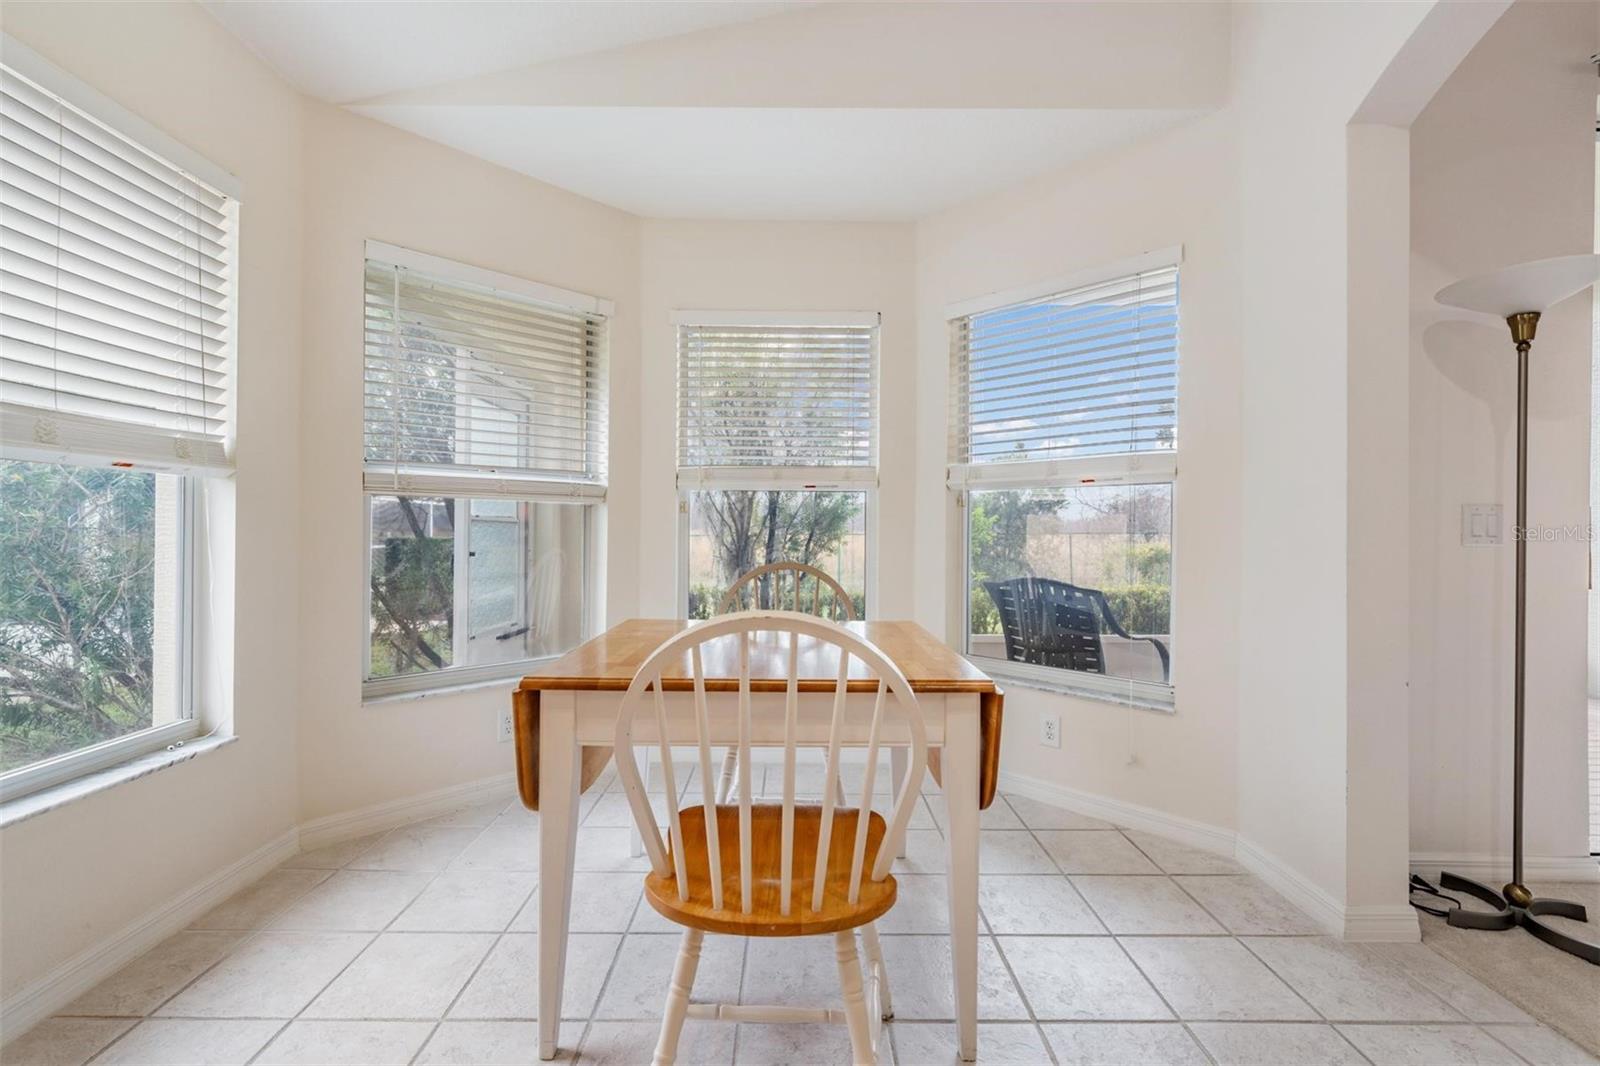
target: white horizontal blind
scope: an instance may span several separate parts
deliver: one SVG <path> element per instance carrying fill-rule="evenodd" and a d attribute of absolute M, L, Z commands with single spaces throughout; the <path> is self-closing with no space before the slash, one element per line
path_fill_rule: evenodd
<path fill-rule="evenodd" d="M 877 374 L 878 327 L 875 316 L 856 316 L 847 324 L 784 324 L 774 315 L 774 324 L 727 324 L 680 322 L 677 329 L 678 367 L 678 466 L 682 472 L 782 467 L 820 468 L 848 475 L 870 473 L 876 466 Z"/>
<path fill-rule="evenodd" d="M 1041 298 L 954 318 L 950 323 L 952 376 L 951 461 L 956 467 L 1049 460 L 1080 460 L 1174 450 L 1178 379 L 1178 267 L 1165 265 Z"/>
<path fill-rule="evenodd" d="M 230 198 L 177 165 L 147 150 L 11 68 L 0 68 L 0 395 L 7 454 L 114 461 L 163 467 L 226 468 L 227 405 L 231 381 L 235 212 Z"/>
<path fill-rule="evenodd" d="M 448 280 L 409 267 L 368 259 L 365 274 L 365 485 L 375 491 L 418 490 L 465 496 L 602 495 L 606 477 L 607 394 L 605 356 L 606 318 L 598 313 L 552 306 L 490 287 Z"/>

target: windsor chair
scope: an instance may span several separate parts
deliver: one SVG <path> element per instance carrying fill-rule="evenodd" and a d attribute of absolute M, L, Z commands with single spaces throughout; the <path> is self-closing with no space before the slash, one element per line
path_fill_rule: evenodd
<path fill-rule="evenodd" d="M 733 581 L 718 602 L 715 613 L 719 616 L 748 609 L 785 609 L 786 604 L 792 610 L 838 621 L 854 621 L 858 616 L 849 594 L 832 576 L 812 565 L 794 561 L 778 561 L 753 568 Z M 737 766 L 734 749 L 729 749 L 722 760 L 717 801 L 726 802 L 737 780 Z M 643 854 L 642 838 L 636 829 L 630 839 L 630 853 L 636 857 Z M 657 770 L 653 756 L 647 752 L 645 759 L 646 787 Z M 895 749 L 893 773 L 903 773 L 901 749 Z M 903 841 L 896 849 L 903 857 Z M 805 595 L 808 578 L 810 595 Z"/>
<path fill-rule="evenodd" d="M 795 612 L 744 612 L 699 624 L 662 643 L 640 666 L 622 701 L 614 732 L 618 774 L 649 858 L 644 897 L 661 915 L 684 927 L 653 1062 L 661 1066 L 673 1063 L 686 1017 L 749 1022 L 845 1022 L 855 1063 L 876 1063 L 882 1021 L 889 1013 L 888 983 L 875 922 L 897 899 L 889 842 L 904 833 L 926 765 L 926 735 L 920 706 L 903 672 L 876 647 L 836 623 Z M 844 1009 L 689 1002 L 705 933 L 782 938 L 833 934 Z M 813 662 L 823 648 L 836 651 L 838 660 L 820 803 L 799 805 L 794 800 L 801 662 Z M 708 643 L 736 642 L 738 804 L 718 803 L 711 772 L 711 728 L 702 651 Z M 852 658 L 876 681 L 873 700 L 858 807 L 838 804 L 841 747 L 864 742 L 860 729 L 846 729 L 846 710 Z M 669 735 L 669 701 L 691 700 L 702 803 L 684 808 L 675 784 L 670 745 L 690 738 Z M 895 796 L 889 819 L 871 809 L 878 754 L 887 727 L 908 750 L 908 772 L 894 784 Z M 658 745 L 668 798 L 668 840 L 663 842 L 633 750 L 641 739 Z M 787 662 L 785 692 L 751 696 L 751 641 L 779 641 Z M 782 748 L 782 803 L 753 803 L 750 771 L 752 745 Z M 687 655 L 693 692 L 663 692 L 663 672 L 680 676 Z M 858 928 L 868 957 L 865 980 L 855 938 Z M 894 728 L 886 722 L 891 706 L 904 721 Z"/>
<path fill-rule="evenodd" d="M 748 609 L 791 610 L 840 621 L 852 621 L 858 617 L 848 592 L 832 577 L 817 567 L 800 562 L 780 561 L 756 567 L 737 578 L 724 593 L 717 606 L 717 616 L 745 609 L 748 596 Z M 810 579 L 810 605 L 807 609 L 804 585 L 806 579 Z M 786 578 L 789 586 L 788 605 L 785 604 L 784 587 Z M 766 604 L 760 603 L 764 589 Z"/>

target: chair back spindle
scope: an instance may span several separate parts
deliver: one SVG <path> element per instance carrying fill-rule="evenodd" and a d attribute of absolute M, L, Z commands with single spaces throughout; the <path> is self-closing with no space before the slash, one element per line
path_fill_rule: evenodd
<path fill-rule="evenodd" d="M 660 646 L 641 666 L 624 698 L 617 721 L 615 749 L 619 774 L 656 878 L 669 879 L 680 902 L 706 903 L 712 912 L 771 913 L 793 921 L 796 886 L 807 889 L 803 904 L 814 916 L 829 908 L 858 904 L 864 883 L 887 879 L 895 841 L 908 823 L 926 765 L 926 735 L 920 707 L 903 673 L 880 650 L 839 624 L 798 612 L 745 612 L 697 624 Z M 827 685 L 826 675 L 801 677 L 801 669 L 818 664 L 831 671 L 832 704 L 819 809 L 796 804 L 799 692 Z M 648 691 L 653 702 L 654 727 L 668 796 L 667 843 L 662 841 L 634 754 L 635 728 Z M 752 783 L 752 747 L 776 745 L 782 736 L 781 812 L 776 812 L 779 841 L 752 840 L 754 825 L 774 826 L 771 813 L 757 820 Z M 871 810 L 878 757 L 894 714 L 903 721 L 890 742 L 907 746 L 906 778 L 893 783 L 895 801 L 887 824 Z M 705 657 L 737 661 L 736 723 L 711 720 L 706 695 Z M 689 741 L 689 717 L 698 751 L 701 802 L 698 810 L 681 806 L 673 776 L 671 744 Z M 781 733 L 775 728 L 777 706 L 752 689 L 752 652 L 758 641 L 765 660 L 784 662 Z M 710 748 L 735 742 L 740 773 L 736 805 L 717 805 Z M 847 746 L 864 747 L 867 761 L 855 810 L 842 807 L 842 750 Z M 737 826 L 737 894 L 725 883 L 724 832 Z M 849 715 L 853 686 L 860 697 L 872 693 L 872 710 L 864 739 Z M 690 872 L 678 858 L 699 845 L 685 837 L 703 833 L 706 868 Z M 880 831 L 875 854 L 868 853 L 875 818 Z M 816 849 L 797 870 L 797 849 Z M 689 677 L 681 676 L 686 652 Z"/>
<path fill-rule="evenodd" d="M 807 611 L 805 585 L 809 581 L 809 614 L 839 621 L 852 621 L 858 619 L 854 605 L 847 591 L 830 575 L 815 566 L 799 562 L 781 561 L 756 567 L 737 578 L 724 593 L 716 609 L 716 615 L 745 610 L 790 610 L 803 613 Z"/>

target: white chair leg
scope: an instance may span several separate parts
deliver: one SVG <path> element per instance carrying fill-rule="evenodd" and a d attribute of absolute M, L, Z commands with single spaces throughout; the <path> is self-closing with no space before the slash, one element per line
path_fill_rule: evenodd
<path fill-rule="evenodd" d="M 856 946 L 855 933 L 851 930 L 835 932 L 836 955 L 843 996 L 845 1014 L 852 1046 L 852 1060 L 855 1066 L 876 1066 L 876 1056 L 872 1045 L 871 1026 L 868 1016 L 863 987 L 862 973 Z"/>
<path fill-rule="evenodd" d="M 644 844 L 637 823 L 630 820 L 630 846 L 629 851 L 630 857 L 637 858 L 644 855 Z M 654 748 L 646 748 L 644 762 L 643 777 L 646 796 L 648 802 L 651 775 L 654 753 Z"/>
<path fill-rule="evenodd" d="M 722 765 L 716 792 L 717 802 L 721 804 L 728 803 L 733 795 L 738 779 L 738 756 L 737 749 L 730 746 L 726 751 Z"/>
<path fill-rule="evenodd" d="M 908 773 L 909 751 L 906 747 L 895 746 L 890 749 L 891 759 L 891 795 L 897 798 Z M 895 843 L 895 857 L 902 859 L 906 858 L 906 833 L 902 831 Z M 907 787 L 911 787 L 908 782 Z"/>
<path fill-rule="evenodd" d="M 862 939 L 866 957 L 866 966 L 869 973 L 875 974 L 878 985 L 877 995 L 882 1019 L 886 1021 L 893 1018 L 893 1009 L 886 965 L 884 964 L 879 936 L 875 923 L 869 923 L 861 927 Z"/>
<path fill-rule="evenodd" d="M 657 1045 L 653 1057 L 653 1066 L 672 1066 L 676 1058 L 679 1039 L 687 1015 L 689 1000 L 696 974 L 704 933 L 696 929 L 685 929 L 670 986 Z"/>

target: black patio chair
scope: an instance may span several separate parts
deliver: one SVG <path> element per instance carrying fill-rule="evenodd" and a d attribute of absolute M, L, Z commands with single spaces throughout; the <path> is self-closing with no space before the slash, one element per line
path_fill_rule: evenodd
<path fill-rule="evenodd" d="M 1111 610 L 1103 592 L 1045 578 L 1025 577 L 982 583 L 998 609 L 1008 660 L 1103 674 L 1107 673 L 1101 633 L 1107 630 L 1125 639 L 1147 641 L 1153 645 L 1161 661 L 1163 681 L 1170 680 L 1170 653 L 1162 641 L 1153 637 L 1134 637 L 1124 629 Z"/>

